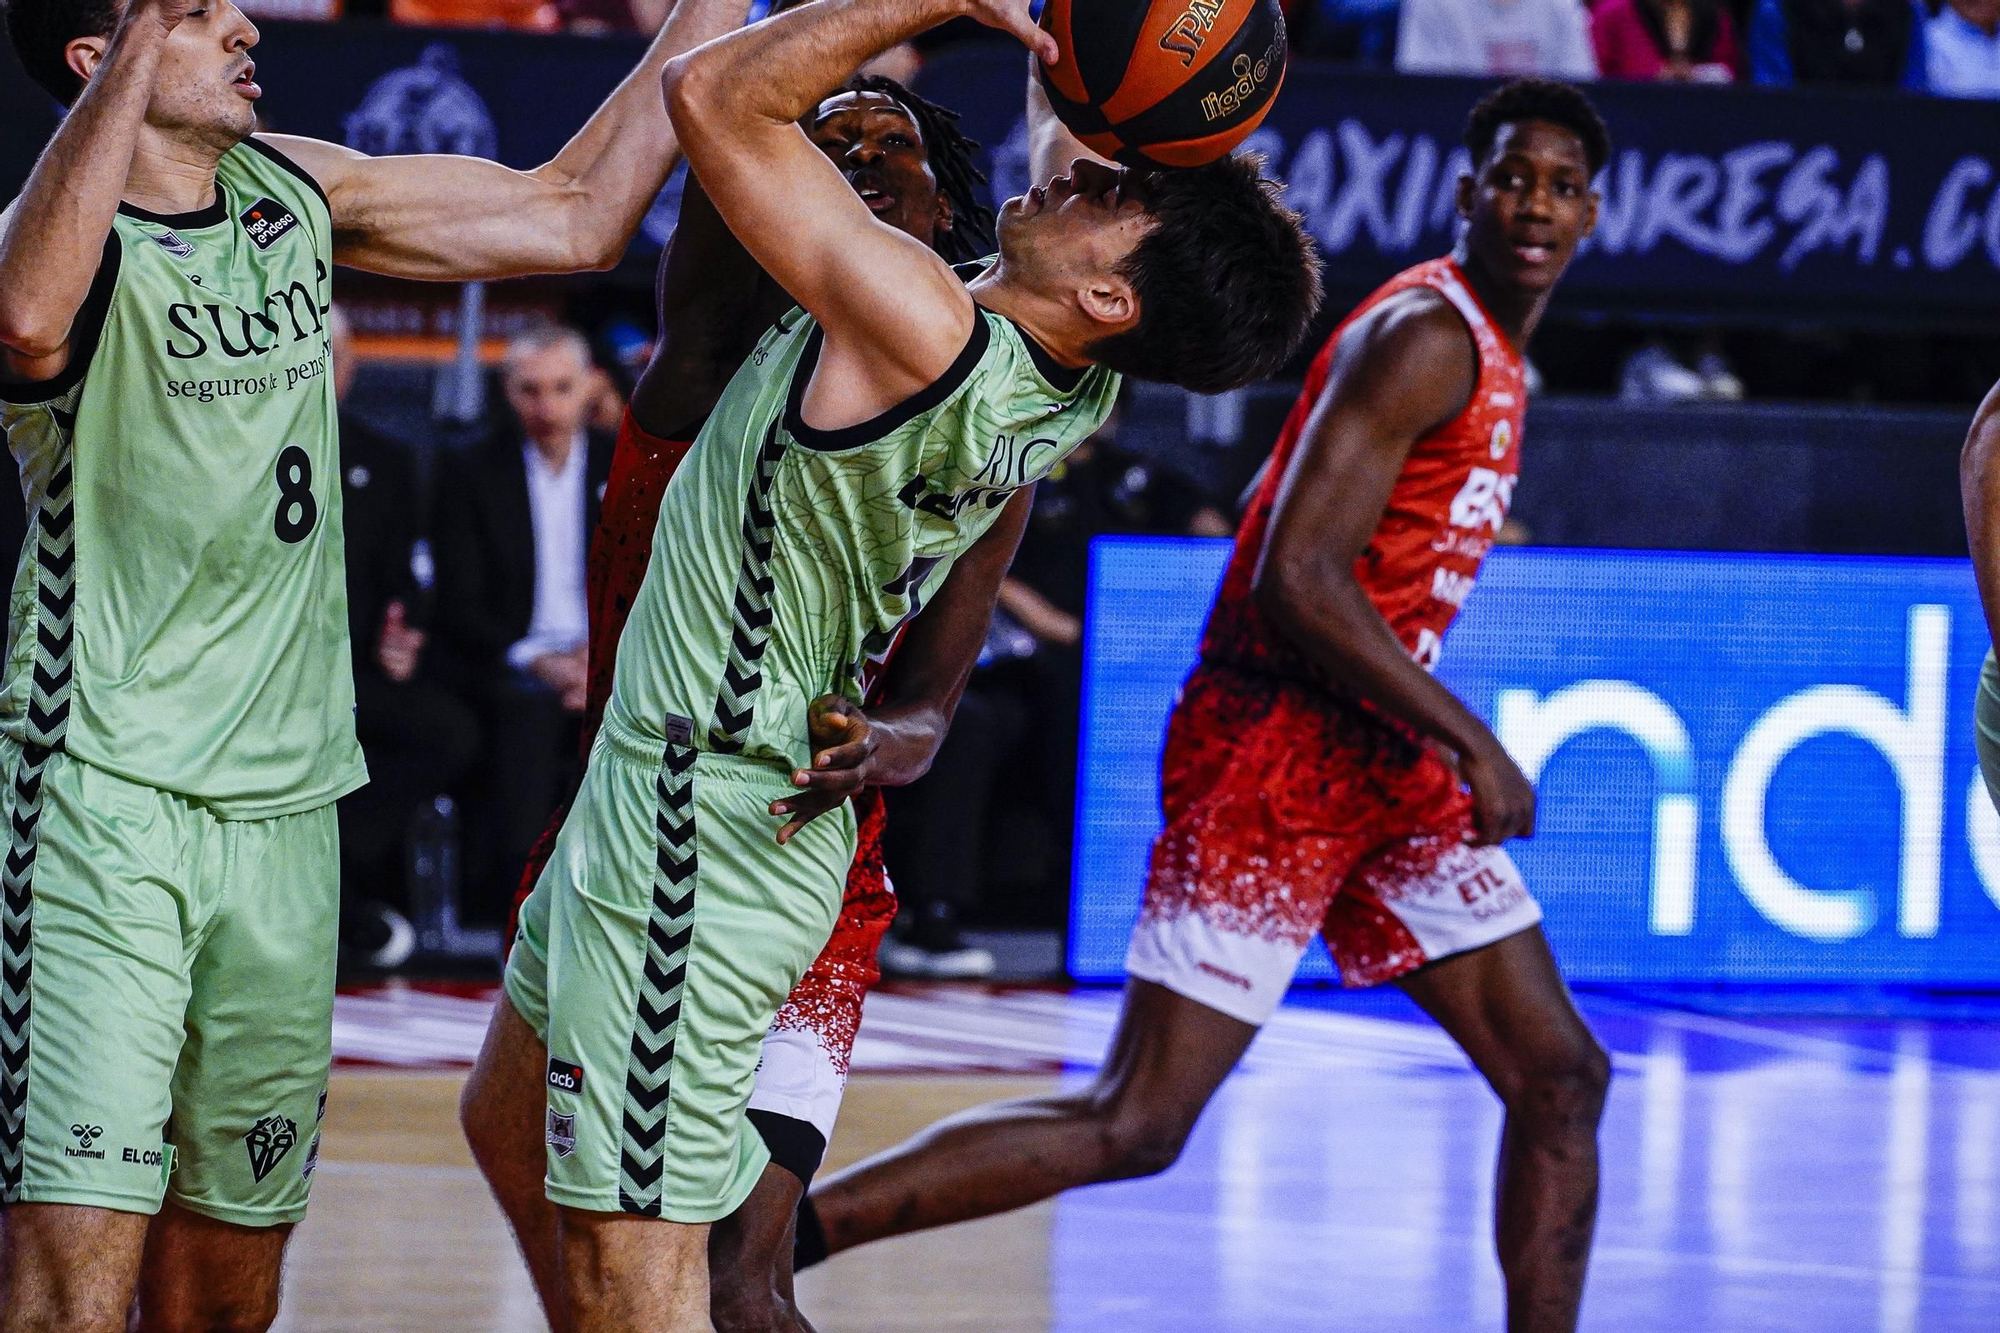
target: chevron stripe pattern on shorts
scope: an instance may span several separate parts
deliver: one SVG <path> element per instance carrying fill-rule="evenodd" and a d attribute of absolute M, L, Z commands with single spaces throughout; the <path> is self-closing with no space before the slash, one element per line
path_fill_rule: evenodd
<path fill-rule="evenodd" d="M 731 651 L 721 682 L 709 741 L 718 753 L 741 753 L 754 719 L 755 697 L 763 682 L 761 664 L 771 632 L 773 579 L 770 566 L 775 538 L 775 523 L 771 502 L 772 486 L 785 448 L 774 421 L 758 454 L 755 473 L 746 503 L 742 532 L 744 555 L 734 595 Z"/>
<path fill-rule="evenodd" d="M 661 1215 L 663 1152 L 671 1090 L 671 1074 L 693 931 L 697 862 L 693 774 L 696 752 L 690 748 L 669 744 L 656 781 L 656 859 L 650 915 L 625 1088 L 620 1166 L 620 1206 L 624 1212 L 656 1217 Z"/>
<path fill-rule="evenodd" d="M 61 460 L 49 482 L 31 532 L 37 570 L 35 642 L 27 715 L 27 739 L 8 788 L 9 849 L 0 872 L 0 1203 L 17 1199 L 22 1183 L 29 1066 L 29 1030 L 32 966 L 32 886 L 42 805 L 43 777 L 52 755 L 62 749 L 69 715 L 74 659 L 74 586 L 75 564 L 71 454 L 75 417 L 59 409 L 53 414 L 64 438 Z"/>

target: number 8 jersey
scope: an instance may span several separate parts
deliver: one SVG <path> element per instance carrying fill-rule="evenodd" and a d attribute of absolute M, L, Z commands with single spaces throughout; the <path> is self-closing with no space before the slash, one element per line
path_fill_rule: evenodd
<path fill-rule="evenodd" d="M 185 796 L 230 819 L 261 819 L 317 808 L 366 780 L 355 732 L 344 584 L 337 428 L 328 325 L 332 221 L 318 184 L 276 151 L 252 138 L 222 157 L 210 208 L 164 217 L 121 204 L 89 294 L 72 330 L 70 362 L 52 381 L 0 385 L 0 421 L 20 468 L 30 523 L 13 584 L 0 730 L 24 745 L 59 750 L 129 780 Z"/>

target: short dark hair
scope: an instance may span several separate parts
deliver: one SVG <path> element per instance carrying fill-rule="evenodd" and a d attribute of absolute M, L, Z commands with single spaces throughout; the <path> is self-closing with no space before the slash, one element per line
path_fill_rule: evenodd
<path fill-rule="evenodd" d="M 1512 80 L 1487 95 L 1471 110 L 1462 139 L 1470 153 L 1475 171 L 1487 160 L 1503 126 L 1534 120 L 1543 121 L 1573 132 L 1582 145 L 1589 170 L 1594 177 L 1611 157 L 1612 145 L 1609 129 L 1586 94 L 1574 85 L 1538 77 Z"/>
<path fill-rule="evenodd" d="M 840 90 L 888 95 L 906 111 L 916 125 L 939 190 L 951 202 L 952 226 L 936 238 L 935 250 L 949 263 L 956 264 L 983 258 L 996 249 L 993 211 L 982 193 L 988 178 L 979 170 L 973 157 L 980 145 L 961 132 L 958 113 L 927 100 L 888 76 L 859 74 L 849 79 Z"/>
<path fill-rule="evenodd" d="M 1197 169 L 1133 168 L 1127 191 L 1144 202 L 1155 224 L 1121 264 L 1120 273 L 1135 289 L 1140 313 L 1135 327 L 1092 343 L 1085 351 L 1096 362 L 1135 377 L 1172 383 L 1200 393 L 1222 392 L 1270 376 L 1289 360 L 1304 339 L 1321 297 L 1319 258 L 1298 214 L 1281 204 L 1281 186 L 1262 177 L 1260 157 L 1230 156 Z"/>
<path fill-rule="evenodd" d="M 34 81 L 65 107 L 75 102 L 86 82 L 67 65 L 64 51 L 71 41 L 86 36 L 108 37 L 115 30 L 121 7 L 117 0 L 5 0 L 6 22 L 11 43 L 22 66 Z"/>

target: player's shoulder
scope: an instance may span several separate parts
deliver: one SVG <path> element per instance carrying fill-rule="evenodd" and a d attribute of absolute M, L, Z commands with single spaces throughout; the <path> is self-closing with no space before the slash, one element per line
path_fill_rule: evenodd
<path fill-rule="evenodd" d="M 1447 371 L 1455 368 L 1474 369 L 1477 364 L 1477 347 L 1464 314 L 1441 290 L 1421 283 L 1390 294 L 1351 321 L 1339 337 L 1336 358 L 1352 369 L 1384 370 L 1404 374 L 1424 370 Z"/>

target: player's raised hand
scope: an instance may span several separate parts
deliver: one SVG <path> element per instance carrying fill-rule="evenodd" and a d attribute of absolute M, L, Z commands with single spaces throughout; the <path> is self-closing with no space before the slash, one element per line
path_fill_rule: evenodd
<path fill-rule="evenodd" d="M 1536 798 L 1534 787 L 1496 740 L 1460 754 L 1457 771 L 1471 792 L 1474 805 L 1475 835 L 1469 840 L 1475 845 L 1498 845 L 1512 838 L 1533 836 Z"/>
<path fill-rule="evenodd" d="M 770 804 L 771 814 L 791 816 L 777 833 L 777 842 L 782 845 L 813 819 L 835 808 L 868 785 L 869 767 L 878 746 L 865 712 L 843 696 L 829 693 L 811 702 L 808 712 L 809 741 L 813 753 L 812 768 L 795 771 L 792 784 L 802 789 L 795 795 Z"/>
<path fill-rule="evenodd" d="M 1060 53 L 1055 38 L 1037 24 L 1028 0 L 963 0 L 969 17 L 1014 35 L 1044 64 L 1056 65 Z"/>

